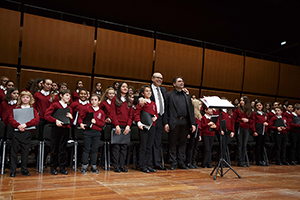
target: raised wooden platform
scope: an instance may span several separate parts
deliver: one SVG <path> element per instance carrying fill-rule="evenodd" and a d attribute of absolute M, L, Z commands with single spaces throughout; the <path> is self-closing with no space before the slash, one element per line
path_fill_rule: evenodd
<path fill-rule="evenodd" d="M 33 168 L 28 169 L 32 175 L 28 177 L 22 176 L 19 172 L 15 178 L 9 178 L 9 170 L 1 177 L 0 192 L 0 199 L 26 199 L 30 200 L 35 199 L 94 199 L 191 199 L 300 199 L 300 165 L 294 166 L 282 166 L 272 165 L 268 167 L 260 167 L 252 165 L 250 168 L 241 168 L 233 165 L 233 168 L 243 177 L 240 179 L 231 171 L 223 177 L 218 177 L 215 181 L 210 175 L 211 169 L 205 169 L 201 168 L 194 170 L 159 171 L 155 173 L 146 174 L 136 170 L 130 169 L 128 173 L 116 173 L 112 171 L 108 171 L 100 170 L 100 174 L 93 174 L 89 172 L 83 176 L 80 172 L 69 171 L 69 175 L 51 175 L 49 166 L 42 175 Z"/>

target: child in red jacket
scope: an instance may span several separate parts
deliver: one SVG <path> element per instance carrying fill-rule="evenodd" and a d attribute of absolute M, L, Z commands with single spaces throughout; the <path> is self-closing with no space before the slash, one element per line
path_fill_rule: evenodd
<path fill-rule="evenodd" d="M 67 175 L 68 173 L 66 169 L 65 168 L 67 160 L 67 142 L 69 138 L 69 131 L 71 126 L 69 125 L 64 125 L 62 121 L 59 120 L 52 117 L 52 114 L 58 109 L 70 107 L 68 104 L 69 104 L 71 98 L 71 94 L 69 90 L 67 89 L 61 89 L 59 95 L 59 96 L 61 100 L 52 104 L 51 105 L 46 111 L 45 115 L 45 119 L 49 122 L 51 123 L 55 123 L 56 124 L 52 127 L 51 134 L 51 151 L 50 160 L 51 174 L 53 175 L 57 175 L 58 173 L 57 169 L 56 169 L 59 165 L 60 169 L 60 173 L 63 174 Z M 72 115 L 72 111 L 70 108 L 70 113 L 66 113 L 68 114 L 66 116 L 72 120 L 73 119 Z M 58 157 L 58 152 L 60 152 L 60 153 Z"/>
<path fill-rule="evenodd" d="M 9 122 L 12 126 L 14 129 L 12 141 L 11 156 L 11 170 L 10 177 L 15 177 L 16 173 L 17 164 L 18 158 L 18 151 L 21 146 L 21 174 L 26 176 L 30 176 L 30 172 L 29 174 L 27 167 L 29 150 L 31 142 L 31 138 L 33 129 L 27 129 L 27 128 L 38 125 L 39 121 L 39 117 L 36 110 L 33 108 L 34 112 L 34 118 L 27 122 L 23 124 L 21 124 L 14 119 L 14 115 L 12 111 L 9 117 Z M 27 91 L 23 91 L 19 96 L 16 109 L 24 109 L 33 107 L 34 100 L 34 99 L 31 93 Z"/>
<path fill-rule="evenodd" d="M 94 173 L 99 173 L 99 172 L 96 166 L 97 162 L 97 158 L 98 148 L 99 147 L 102 128 L 104 126 L 105 122 L 105 115 L 103 111 L 99 108 L 100 100 L 100 96 L 96 95 L 98 94 L 93 94 L 90 99 L 91 103 L 91 105 L 87 108 L 81 111 L 79 116 L 78 123 L 79 123 L 81 128 L 84 130 L 83 135 L 83 144 L 84 142 L 82 157 L 82 168 L 81 173 L 84 174 L 87 172 L 88 163 L 89 163 L 88 159 L 90 151 L 91 151 L 91 159 L 90 157 L 91 165 L 91 172 Z M 87 127 L 86 124 L 82 124 L 84 119 L 88 113 L 94 113 L 94 117 L 91 121 L 91 127 Z"/>

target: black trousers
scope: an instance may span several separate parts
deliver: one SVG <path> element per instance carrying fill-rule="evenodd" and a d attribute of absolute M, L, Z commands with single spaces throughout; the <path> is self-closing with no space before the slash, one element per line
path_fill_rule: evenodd
<path fill-rule="evenodd" d="M 290 151 L 290 161 L 296 161 L 295 153 L 297 156 L 297 160 L 300 161 L 300 133 L 292 132 L 289 133 L 290 137 L 290 144 L 291 142 Z"/>
<path fill-rule="evenodd" d="M 127 154 L 127 144 L 113 144 L 112 147 L 112 159 L 114 168 L 121 166 L 119 167 L 125 167 L 125 162 Z"/>
<path fill-rule="evenodd" d="M 276 131 L 274 132 L 275 148 L 275 161 L 278 162 L 285 162 L 286 160 L 286 152 L 287 140 L 288 134 L 278 134 L 278 132 Z"/>
<path fill-rule="evenodd" d="M 69 131 L 71 131 L 67 128 L 65 128 L 54 126 L 53 125 L 51 132 L 51 146 L 50 165 L 51 169 L 56 169 L 59 165 L 60 169 L 64 169 L 66 165 L 67 161 L 67 142 L 69 138 Z M 59 152 L 59 156 L 58 154 Z"/>
<path fill-rule="evenodd" d="M 175 128 L 169 132 L 169 160 L 171 165 L 175 165 L 179 164 L 180 165 L 184 164 L 186 156 L 186 148 L 187 136 L 190 130 L 190 126 L 187 125 L 187 123 L 183 123 L 175 126 Z"/>
<path fill-rule="evenodd" d="M 11 171 L 12 173 L 16 172 L 18 157 L 18 152 L 21 147 L 21 170 L 22 172 L 27 170 L 27 166 L 28 160 L 29 151 L 30 147 L 32 134 L 31 131 L 19 132 L 21 131 L 14 131 L 13 134 L 11 149 Z"/>
<path fill-rule="evenodd" d="M 194 133 L 190 133 L 190 138 L 188 139 L 188 143 L 186 153 L 186 163 L 189 164 L 196 163 L 196 158 L 198 143 L 199 137 L 196 137 L 195 139 L 195 131 Z"/>
<path fill-rule="evenodd" d="M 247 144 L 250 132 L 250 129 L 248 129 L 240 128 L 240 131 L 238 135 L 237 133 L 237 150 L 238 148 L 237 156 L 238 162 L 241 164 L 245 163 L 245 153 L 247 150 Z"/>
<path fill-rule="evenodd" d="M 203 156 L 202 166 L 207 166 L 211 165 L 211 153 L 213 145 L 214 140 L 214 136 L 207 136 L 203 135 L 202 137 L 203 145 L 204 149 Z"/>
<path fill-rule="evenodd" d="M 154 141 L 155 131 L 155 125 L 154 127 L 152 126 L 149 131 L 141 130 L 139 130 L 140 136 L 140 140 L 139 159 L 139 164 L 141 169 L 151 167 L 152 165 L 152 149 Z"/>
<path fill-rule="evenodd" d="M 162 121 L 162 116 L 159 115 L 157 121 L 156 119 L 155 128 L 154 140 L 153 149 L 153 164 L 154 166 L 158 166 L 161 165 L 162 161 L 161 153 L 162 151 L 162 136 L 164 128 Z"/>
<path fill-rule="evenodd" d="M 85 130 L 83 133 L 83 142 L 84 146 L 83 147 L 82 160 L 82 164 L 84 165 L 88 165 L 88 160 L 89 154 L 91 151 L 91 165 L 95 165 L 97 164 L 98 148 L 100 143 L 101 133 L 100 131 L 91 129 L 89 130 Z"/>
<path fill-rule="evenodd" d="M 260 161 L 264 161 L 263 157 L 265 144 L 266 139 L 266 135 L 265 134 L 263 135 L 259 134 L 258 136 L 254 136 L 254 138 L 256 142 L 255 148 L 256 162 L 257 164 Z"/>

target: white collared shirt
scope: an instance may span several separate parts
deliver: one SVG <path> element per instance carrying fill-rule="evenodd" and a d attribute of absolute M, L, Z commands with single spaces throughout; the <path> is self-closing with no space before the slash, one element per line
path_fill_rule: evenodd
<path fill-rule="evenodd" d="M 48 96 L 50 93 L 50 91 L 47 91 L 47 92 L 43 90 L 41 90 L 41 94 L 45 95 L 43 96 Z"/>
<path fill-rule="evenodd" d="M 296 117 L 297 117 L 297 114 L 294 112 L 291 113 Z"/>
<path fill-rule="evenodd" d="M 25 105 L 21 105 L 22 110 L 24 108 L 30 108 L 30 105 L 24 106 Z"/>
<path fill-rule="evenodd" d="M 159 91 L 160 94 L 162 99 L 162 107 L 164 111 L 165 106 L 164 105 L 163 95 L 162 94 L 161 89 L 160 87 L 156 87 L 154 84 L 151 84 L 151 86 L 153 93 L 157 109 L 157 113 L 160 113 L 160 103 L 158 97 L 158 92 Z M 157 90 L 157 88 L 159 88 L 158 90 L 158 91 Z M 163 113 L 165 112 L 161 112 Z"/>
<path fill-rule="evenodd" d="M 263 111 L 258 111 L 256 112 L 260 115 L 263 115 Z"/>
<path fill-rule="evenodd" d="M 275 116 L 279 119 L 283 117 L 281 116 L 277 116 L 277 115 Z"/>
<path fill-rule="evenodd" d="M 106 101 L 110 106 L 111 104 L 111 100 L 107 99 Z"/>
<path fill-rule="evenodd" d="M 227 113 L 227 109 L 222 109 L 223 112 Z"/>
<path fill-rule="evenodd" d="M 0 85 L 0 89 L 5 90 L 7 90 L 5 89 L 7 88 L 2 85 Z"/>
<path fill-rule="evenodd" d="M 285 111 L 289 114 L 292 114 L 288 111 Z"/>
<path fill-rule="evenodd" d="M 151 100 L 150 99 L 146 99 L 145 100 L 147 103 L 151 103 Z"/>
<path fill-rule="evenodd" d="M 68 106 L 67 103 L 62 102 L 64 101 L 59 101 L 59 103 L 63 106 L 61 107 L 66 108 Z"/>
<path fill-rule="evenodd" d="M 17 102 L 17 100 L 12 100 L 7 103 L 10 105 L 15 105 Z"/>
<path fill-rule="evenodd" d="M 276 115 L 275 110 L 271 110 L 272 113 Z"/>
<path fill-rule="evenodd" d="M 84 101 L 81 101 L 79 98 L 79 103 L 83 105 L 85 105 L 89 103 L 89 101 L 88 100 Z"/>
<path fill-rule="evenodd" d="M 203 115 L 208 119 L 210 120 L 211 118 L 212 117 L 207 115 L 207 114 Z"/>
<path fill-rule="evenodd" d="M 93 107 L 92 105 L 92 107 L 94 111 L 98 111 L 99 109 L 99 107 Z"/>
<path fill-rule="evenodd" d="M 121 95 L 121 100 L 122 102 L 126 102 L 126 98 L 122 96 Z"/>

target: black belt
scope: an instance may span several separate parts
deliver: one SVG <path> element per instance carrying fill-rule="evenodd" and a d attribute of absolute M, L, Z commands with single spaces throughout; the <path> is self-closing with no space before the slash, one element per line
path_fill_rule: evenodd
<path fill-rule="evenodd" d="M 187 119 L 186 117 L 179 117 L 180 120 Z"/>

